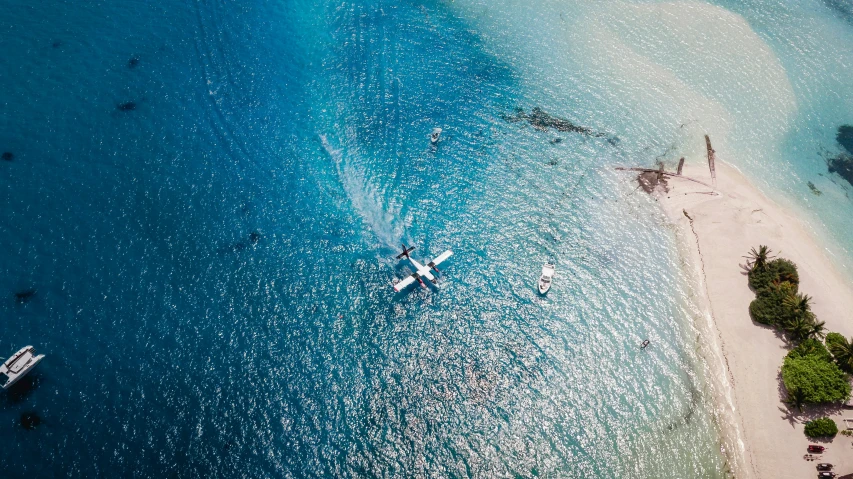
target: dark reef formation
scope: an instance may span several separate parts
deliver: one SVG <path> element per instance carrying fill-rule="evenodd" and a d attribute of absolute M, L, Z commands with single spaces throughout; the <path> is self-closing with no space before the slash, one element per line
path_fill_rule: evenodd
<path fill-rule="evenodd" d="M 34 412 L 26 412 L 21 415 L 20 420 L 20 426 L 27 430 L 33 430 L 42 423 L 41 418 Z"/>
<path fill-rule="evenodd" d="M 541 131 L 546 131 L 553 129 L 562 132 L 570 132 L 583 134 L 596 137 L 605 137 L 604 133 L 598 133 L 586 127 L 575 125 L 571 121 L 548 114 L 538 107 L 534 107 L 529 114 L 525 113 L 523 109 L 517 108 L 512 116 L 503 115 L 502 119 L 513 124 L 520 121 L 526 121 L 535 128 Z"/>
<path fill-rule="evenodd" d="M 843 125 L 838 128 L 836 140 L 842 148 L 844 148 L 849 154 L 853 154 L 853 125 Z"/>
<path fill-rule="evenodd" d="M 14 158 L 14 154 L 11 152 L 10 152 L 7 151 L 2 153 L 2 160 L 7 161 L 12 161 Z"/>
<path fill-rule="evenodd" d="M 827 159 L 828 172 L 832 173 L 836 173 L 853 186 L 853 126 L 849 125 L 841 125 L 838 129 L 836 140 L 843 150 L 838 156 Z"/>
<path fill-rule="evenodd" d="M 128 64 L 128 68 L 132 69 L 138 66 L 140 61 L 138 57 L 133 57 L 129 59 Z"/>
<path fill-rule="evenodd" d="M 129 102 L 123 103 L 117 106 L 117 110 L 124 112 L 131 111 L 136 109 L 136 103 L 131 101 L 132 102 Z"/>
<path fill-rule="evenodd" d="M 14 294 L 16 302 L 20 304 L 26 303 L 36 294 L 36 290 L 30 289 L 31 290 L 19 291 Z"/>

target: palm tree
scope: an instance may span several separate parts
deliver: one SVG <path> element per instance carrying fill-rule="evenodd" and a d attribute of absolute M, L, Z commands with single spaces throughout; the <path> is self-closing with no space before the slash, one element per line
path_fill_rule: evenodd
<path fill-rule="evenodd" d="M 842 338 L 844 340 L 837 343 L 834 342 L 829 345 L 829 349 L 836 361 L 842 369 L 848 372 L 853 372 L 853 343 L 846 338 Z"/>
<path fill-rule="evenodd" d="M 801 293 L 797 293 L 793 294 L 790 294 L 784 298 L 783 305 L 788 308 L 792 316 L 807 316 L 810 312 L 810 310 L 812 299 L 809 295 Z"/>
<path fill-rule="evenodd" d="M 758 250 L 753 247 L 747 257 L 751 272 L 756 270 L 762 271 L 766 268 L 768 260 L 769 260 L 771 251 L 767 246 L 761 245 Z"/>
<path fill-rule="evenodd" d="M 806 397 L 804 392 L 799 388 L 794 388 L 793 390 L 789 391 L 785 402 L 789 407 L 795 408 L 802 413 L 802 408 L 805 402 Z"/>
<path fill-rule="evenodd" d="M 810 327 L 806 333 L 806 338 L 821 340 L 826 336 L 826 330 L 824 321 L 818 321 L 814 318 L 810 323 Z"/>
<path fill-rule="evenodd" d="M 797 315 L 787 319 L 783 325 L 784 330 L 789 334 L 792 341 L 798 343 L 805 339 L 807 339 L 812 332 L 812 328 L 813 322 L 809 320 L 806 316 L 801 316 Z"/>

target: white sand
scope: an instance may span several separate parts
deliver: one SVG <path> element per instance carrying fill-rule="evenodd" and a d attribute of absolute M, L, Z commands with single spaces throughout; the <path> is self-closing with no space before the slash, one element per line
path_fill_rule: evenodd
<path fill-rule="evenodd" d="M 765 244 L 776 254 L 794 261 L 799 267 L 800 291 L 814 297 L 813 310 L 819 319 L 825 321 L 828 330 L 853 337 L 853 287 L 832 263 L 818 241 L 799 219 L 767 198 L 737 170 L 717 159 L 716 166 L 718 196 L 707 195 L 709 188 L 681 179 L 669 179 L 669 192 L 658 195 L 660 202 L 673 222 L 678 226 L 683 243 L 682 251 L 708 302 L 705 306 L 712 316 L 710 340 L 721 349 L 720 369 L 727 369 L 728 381 L 732 384 L 731 403 L 727 406 L 726 392 L 720 394 L 721 409 L 734 409 L 732 416 L 737 423 L 720 425 L 741 438 L 744 444 L 732 456 L 737 477 L 776 478 L 816 477 L 815 462 L 804 461 L 803 457 L 810 442 L 803 432 L 803 422 L 827 414 L 826 410 L 805 409 L 803 414 L 791 413 L 783 403 L 779 373 L 783 358 L 787 352 L 786 344 L 773 330 L 753 322 L 747 310 L 755 295 L 748 287 L 746 275 L 741 267 L 750 248 Z M 838 475 L 853 473 L 853 439 L 840 434 L 830 443 L 820 443 L 828 447 L 821 461 L 835 464 Z M 707 161 L 703 158 L 688 161 L 683 174 L 711 183 Z M 853 418 L 853 411 L 833 408 L 827 412 L 844 429 L 843 417 Z M 684 213 L 685 209 L 693 219 L 692 226 Z"/>

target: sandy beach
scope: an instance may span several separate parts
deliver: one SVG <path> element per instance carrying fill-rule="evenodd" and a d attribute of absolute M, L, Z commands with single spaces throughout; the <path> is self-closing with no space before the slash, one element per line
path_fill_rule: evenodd
<path fill-rule="evenodd" d="M 843 430 L 843 417 L 853 418 L 853 410 L 805 408 L 803 413 L 789 411 L 784 403 L 779 369 L 788 350 L 785 342 L 773 329 L 753 322 L 747 310 L 755 294 L 749 289 L 743 265 L 750 248 L 765 244 L 777 255 L 794 261 L 800 270 L 800 290 L 814 297 L 813 310 L 819 319 L 826 322 L 827 332 L 838 332 L 850 338 L 853 332 L 853 288 L 828 257 L 819 242 L 798 217 L 785 210 L 764 195 L 737 169 L 716 159 L 716 193 L 706 186 L 679 178 L 668 179 L 668 192 L 656 192 L 668 216 L 678 228 L 682 252 L 706 304 L 702 305 L 710 316 L 708 330 L 721 353 L 720 369 L 724 370 L 732 389 L 731 393 L 718 393 L 721 405 L 736 424 L 721 424 L 722 428 L 742 440 L 730 454 L 737 477 L 774 478 L 815 477 L 815 463 L 803 459 L 809 439 L 803 434 L 803 422 L 824 415 L 832 416 Z M 835 471 L 841 475 L 853 473 L 853 439 L 839 434 L 828 446 L 822 460 L 836 465 Z M 712 184 L 711 175 L 705 158 L 694 158 L 685 164 L 684 175 Z"/>

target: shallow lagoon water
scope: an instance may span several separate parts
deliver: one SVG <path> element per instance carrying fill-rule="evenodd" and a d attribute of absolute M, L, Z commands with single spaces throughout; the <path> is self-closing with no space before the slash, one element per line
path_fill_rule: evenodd
<path fill-rule="evenodd" d="M 11 439 L 0 455 L 0 467 L 12 477 L 101 476 L 120 471 L 129 476 L 332 477 L 536 476 L 557 477 L 725 477 L 707 362 L 702 358 L 690 283 L 679 271 L 674 235 L 653 203 L 611 167 L 677 159 L 676 151 L 701 152 L 694 139 L 706 128 L 721 142 L 717 149 L 749 173 L 804 166 L 786 154 L 744 158 L 742 151 L 786 151 L 780 125 L 800 125 L 805 95 L 794 56 L 773 40 L 781 33 L 765 18 L 783 7 L 771 1 L 724 9 L 689 3 L 697 18 L 738 39 L 757 60 L 743 71 L 720 55 L 732 83 L 718 85 L 690 67 L 701 37 L 673 51 L 655 24 L 685 5 L 490 2 L 178 4 L 79 5 L 61 1 L 37 8 L 7 0 L 0 23 L 1 150 L 15 154 L 0 166 L 0 235 L 1 349 L 10 353 L 26 343 L 49 355 L 27 382 L 0 399 L 0 420 Z M 392 259 L 400 242 L 417 245 L 418 259 L 454 249 L 436 290 L 394 294 L 390 283 L 410 270 Z M 505 117 L 537 108 L 604 136 L 538 129 Z M 548 258 L 557 261 L 558 278 L 547 298 L 534 292 L 540 266 Z M 847 40 L 851 34 L 833 10 L 822 6 L 813 19 Z M 41 422 L 30 430 L 20 427 L 22 414 L 36 414 Z M 426 137 L 435 125 L 445 129 L 435 148 Z M 833 133 L 813 133 L 830 149 Z M 630 45 L 631 63 L 614 62 Z M 836 221 L 818 208 L 816 222 Z M 780 115 L 761 115 L 769 102 Z M 15 293 L 34 291 L 24 302 Z"/>

